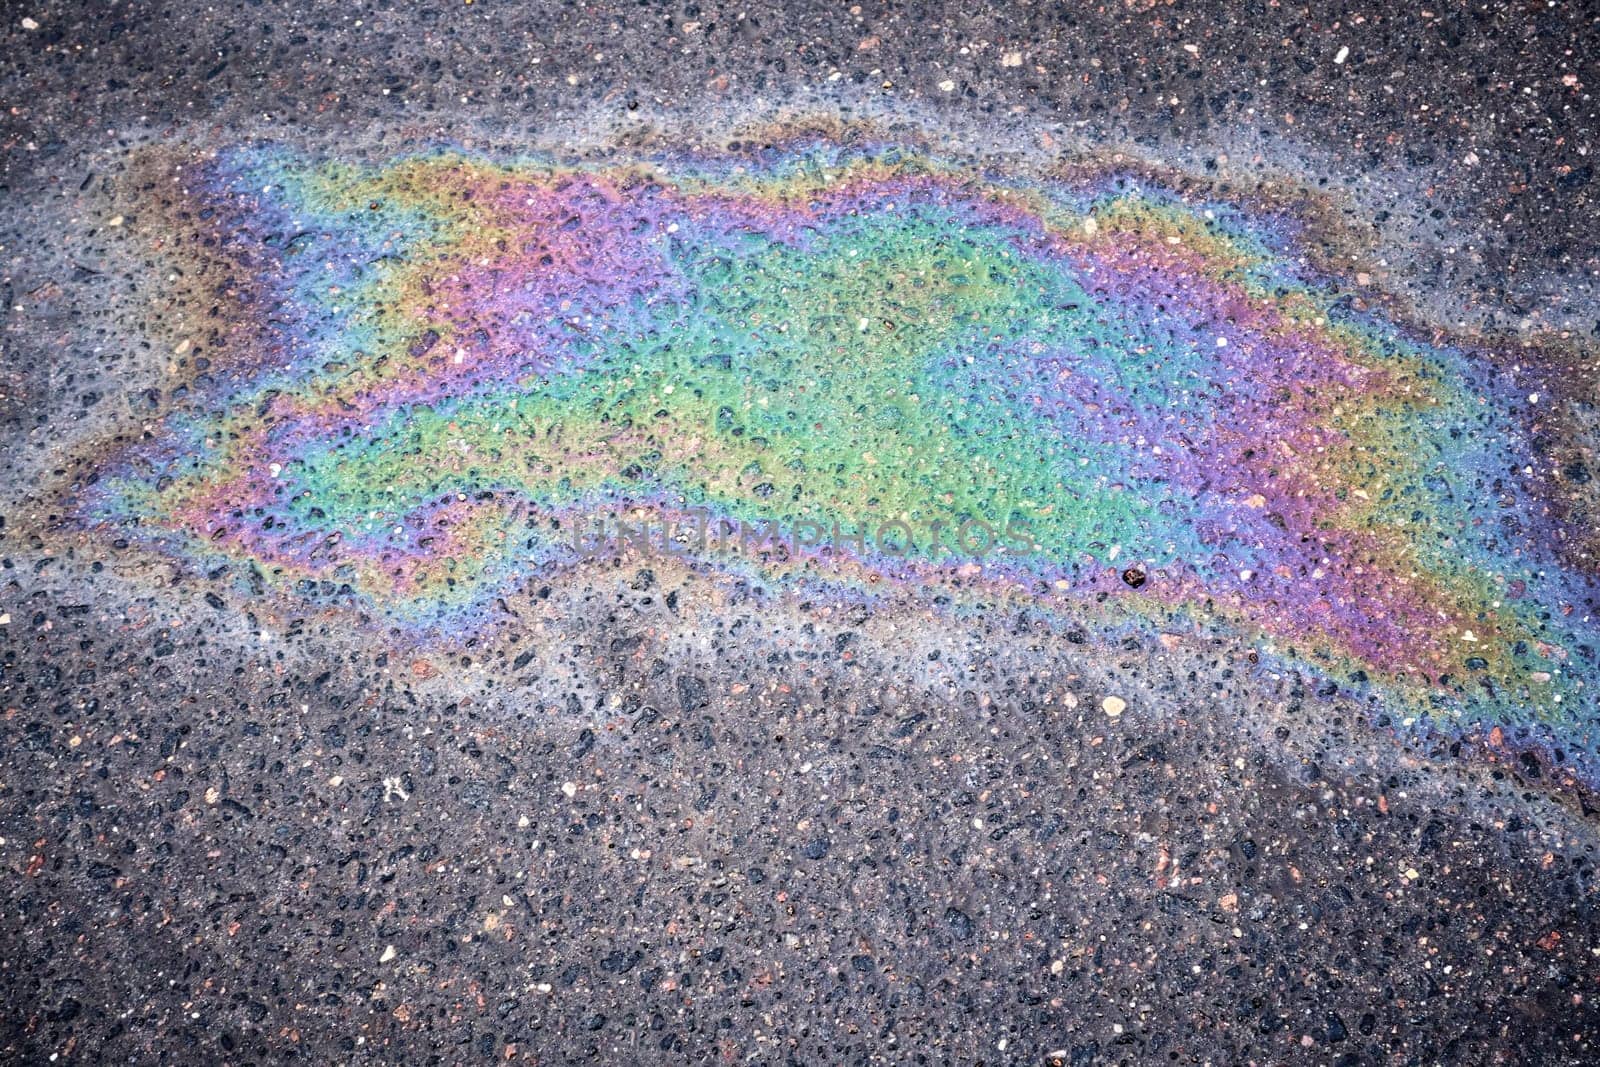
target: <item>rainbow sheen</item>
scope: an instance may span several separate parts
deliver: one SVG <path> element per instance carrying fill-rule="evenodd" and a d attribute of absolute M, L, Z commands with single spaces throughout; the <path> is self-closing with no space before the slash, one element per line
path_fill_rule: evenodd
<path fill-rule="evenodd" d="M 571 536 L 594 515 L 643 506 L 663 515 L 856 531 L 895 517 L 919 531 L 977 521 L 1028 532 L 1031 548 L 972 555 L 924 536 L 905 555 L 830 537 L 827 551 L 702 552 L 704 569 L 760 573 L 775 585 L 851 592 L 889 588 L 966 604 L 1020 599 L 1054 618 L 1156 628 L 1196 621 L 1452 732 L 1489 725 L 1531 728 L 1592 775 L 1592 580 L 1555 551 L 1563 533 L 1535 478 L 1523 384 L 1508 359 L 1454 345 L 1361 303 L 1307 264 L 1302 225 L 1287 211 L 1180 192 L 1109 168 L 1055 180 L 959 167 L 896 147 L 810 143 L 744 159 L 671 158 L 587 165 L 436 151 L 369 164 L 305 158 L 278 146 L 230 152 L 191 176 L 189 226 L 231 268 L 236 292 L 191 402 L 163 417 L 142 442 L 105 449 L 71 503 L 76 522 L 204 567 L 239 563 L 277 595 L 348 606 L 380 625 L 443 643 L 492 628 L 507 596 L 585 563 Z M 1135 589 L 1119 573 L 1133 565 L 1149 577 Z"/>

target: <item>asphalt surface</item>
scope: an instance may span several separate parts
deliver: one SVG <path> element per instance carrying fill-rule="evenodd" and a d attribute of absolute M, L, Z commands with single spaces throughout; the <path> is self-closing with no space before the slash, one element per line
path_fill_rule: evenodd
<path fill-rule="evenodd" d="M 143 538 L 158 510 L 118 531 L 72 518 L 113 450 L 223 405 L 228 379 L 171 344 L 171 322 L 207 311 L 234 279 L 198 271 L 210 220 L 175 190 L 233 150 L 269 144 L 287 157 L 382 162 L 443 145 L 493 160 L 530 150 L 580 162 L 649 156 L 756 163 L 785 138 L 914 145 L 964 173 L 1017 173 L 1066 156 L 1254 202 L 1285 190 L 1317 210 L 1307 254 L 1331 271 L 1358 260 L 1391 315 L 1549 364 L 1566 406 L 1506 446 L 1563 473 L 1553 539 L 1588 540 L 1594 355 L 1600 340 L 1595 13 L 1581 4 L 1421 9 L 1332 5 L 518 5 L 6 4 L 0 67 L 0 480 L 0 998 L 0 1049 L 15 1062 L 471 1062 L 1594 1063 L 1597 1052 L 1596 802 L 1585 754 L 1594 700 L 1580 688 L 1569 723 L 1517 750 L 1482 722 L 1426 730 L 1300 661 L 1262 660 L 1253 637 L 1221 628 L 1178 642 L 1156 626 L 1067 628 L 1043 611 L 945 610 L 911 597 L 877 611 L 837 592 L 781 596 L 698 569 L 627 556 L 520 589 L 511 631 L 477 607 L 444 640 L 373 622 L 374 613 L 292 586 L 274 591 Z M 1581 589 L 1595 567 L 1577 547 L 1561 561 Z M 1478 497 L 1510 494 L 1498 471 L 1476 474 Z M 1587 626 L 1588 601 L 1539 605 Z"/>

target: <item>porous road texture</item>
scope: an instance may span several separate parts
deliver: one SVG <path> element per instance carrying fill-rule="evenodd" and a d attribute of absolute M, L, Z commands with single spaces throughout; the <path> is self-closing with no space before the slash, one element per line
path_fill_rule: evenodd
<path fill-rule="evenodd" d="M 1596 446 L 1596 17 L 1581 4 L 1436 10 L 1294 5 L 524 5 L 26 4 L 6 10 L 0 69 L 0 941 L 0 1051 L 19 1062 L 1396 1064 L 1595 1061 L 1600 934 L 1594 911 L 1600 772 Z"/>

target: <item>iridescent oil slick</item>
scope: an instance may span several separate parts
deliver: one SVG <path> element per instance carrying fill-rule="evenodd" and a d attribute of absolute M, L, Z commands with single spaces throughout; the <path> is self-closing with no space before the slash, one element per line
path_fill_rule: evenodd
<path fill-rule="evenodd" d="M 871 538 L 830 537 L 825 550 L 704 553 L 695 565 L 817 595 L 909 597 L 964 608 L 1019 600 L 1055 619 L 1150 628 L 1196 622 L 1449 733 L 1526 727 L 1594 780 L 1593 581 L 1537 449 L 1542 379 L 1512 353 L 1467 346 L 1350 293 L 1311 264 L 1300 220 L 1264 202 L 1182 190 L 1109 166 L 1058 179 L 958 165 L 901 148 L 814 142 L 722 159 L 667 155 L 599 165 L 446 150 L 357 163 L 258 146 L 211 157 L 185 171 L 175 254 L 207 259 L 218 279 L 216 305 L 183 344 L 205 362 L 184 405 L 93 453 L 69 494 L 69 524 L 203 568 L 231 564 L 272 595 L 332 606 L 373 629 L 442 644 L 493 629 L 506 596 L 590 564 L 572 538 L 593 516 L 640 509 L 669 520 L 699 513 L 720 524 L 851 531 L 892 519 L 915 529 L 1025 531 L 1026 551 L 999 546 L 979 558 L 937 537 L 886 547 Z"/>

